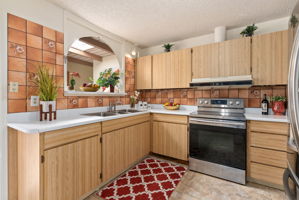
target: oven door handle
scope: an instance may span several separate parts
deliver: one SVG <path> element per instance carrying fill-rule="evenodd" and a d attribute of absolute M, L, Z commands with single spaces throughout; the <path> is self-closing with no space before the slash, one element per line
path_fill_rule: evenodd
<path fill-rule="evenodd" d="M 190 118 L 190 119 L 189 123 L 192 124 L 207 125 L 211 126 L 226 127 L 231 128 L 246 129 L 246 123 L 244 122 L 233 121 L 221 120 L 202 119 L 197 118 Z"/>

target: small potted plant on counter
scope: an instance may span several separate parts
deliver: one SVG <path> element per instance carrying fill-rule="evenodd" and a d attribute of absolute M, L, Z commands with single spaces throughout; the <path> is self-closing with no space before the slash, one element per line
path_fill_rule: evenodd
<path fill-rule="evenodd" d="M 274 115 L 284 115 L 286 110 L 285 105 L 285 104 L 287 100 L 287 98 L 282 96 L 274 96 L 272 97 L 271 98 L 272 106 L 272 110 L 274 113 Z"/>
<path fill-rule="evenodd" d="M 137 103 L 139 95 L 140 95 L 140 92 L 136 91 L 135 90 L 134 95 L 130 96 L 130 106 L 131 108 L 135 108 L 135 104 Z"/>
<path fill-rule="evenodd" d="M 113 93 L 114 91 L 115 86 L 119 83 L 120 75 L 120 70 L 118 69 L 112 72 L 112 68 L 109 68 L 100 73 L 100 75 L 97 81 L 96 82 L 99 86 L 107 88 L 108 87 L 110 87 L 110 92 Z"/>
<path fill-rule="evenodd" d="M 53 74 L 54 73 L 50 74 L 48 69 L 44 66 L 39 66 L 38 70 L 35 77 L 34 76 L 33 83 L 38 87 L 39 93 L 39 97 L 41 108 L 41 112 L 44 113 L 49 113 L 49 111 L 51 116 L 51 112 L 55 112 L 56 110 L 56 99 L 58 91 Z"/>

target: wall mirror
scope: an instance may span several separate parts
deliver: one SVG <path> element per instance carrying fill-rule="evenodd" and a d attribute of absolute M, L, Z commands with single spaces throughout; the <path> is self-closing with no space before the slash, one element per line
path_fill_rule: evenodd
<path fill-rule="evenodd" d="M 83 37 L 74 41 L 68 50 L 66 57 L 67 61 L 66 68 L 66 72 L 67 94 L 80 94 L 88 96 L 94 94 L 94 95 L 107 94 L 120 94 L 122 91 L 122 85 L 120 69 L 120 64 L 118 59 L 116 55 L 110 47 L 98 37 Z"/>

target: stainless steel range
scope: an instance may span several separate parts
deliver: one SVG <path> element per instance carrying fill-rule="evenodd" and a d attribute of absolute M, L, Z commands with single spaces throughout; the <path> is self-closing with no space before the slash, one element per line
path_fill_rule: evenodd
<path fill-rule="evenodd" d="M 246 184 L 246 122 L 244 114 L 244 103 L 242 99 L 197 99 L 198 111 L 191 113 L 189 123 L 190 126 L 189 165 L 190 170 L 196 171 L 242 184 Z"/>

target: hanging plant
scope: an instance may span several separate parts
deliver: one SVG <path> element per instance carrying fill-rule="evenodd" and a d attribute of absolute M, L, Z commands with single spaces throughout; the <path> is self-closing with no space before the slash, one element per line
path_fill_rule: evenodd
<path fill-rule="evenodd" d="M 254 35 L 254 32 L 259 28 L 254 24 L 251 25 L 246 27 L 240 34 L 244 37 L 250 37 Z"/>

